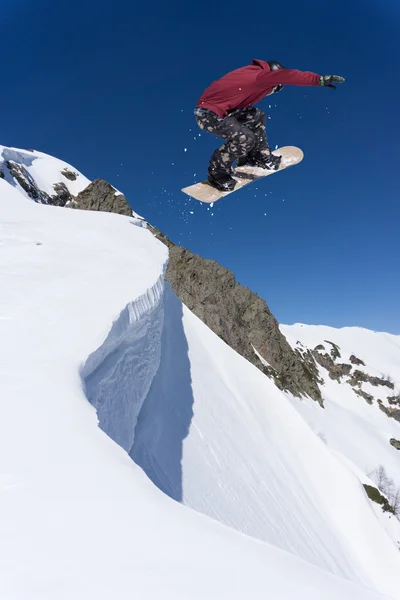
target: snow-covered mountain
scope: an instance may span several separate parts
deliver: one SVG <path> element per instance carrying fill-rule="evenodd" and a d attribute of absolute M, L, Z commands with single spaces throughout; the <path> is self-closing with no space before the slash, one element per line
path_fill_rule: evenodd
<path fill-rule="evenodd" d="M 362 484 L 373 482 L 367 475 L 382 464 L 388 477 L 398 482 L 399 452 L 389 440 L 400 440 L 400 423 L 386 412 L 395 408 L 400 356 L 399 337 L 356 330 L 347 331 L 296 326 L 281 328 L 297 355 L 319 378 L 322 402 L 292 395 L 224 342 L 181 302 L 164 279 L 169 251 L 136 216 L 60 208 L 52 190 L 61 180 L 71 196 L 67 206 L 100 209 L 97 193 L 112 203 L 122 201 L 118 192 L 85 179 L 73 167 L 40 153 L 1 148 L 0 209 L 0 410 L 0 505 L 0 597 L 16 599 L 156 599 L 234 599 L 272 597 L 279 600 L 379 598 L 378 592 L 400 599 L 399 522 L 369 499 Z M 338 364 L 337 351 L 352 370 L 333 381 L 325 365 L 337 376 L 325 354 Z M 393 389 L 364 378 L 355 371 L 392 383 Z M 65 171 L 77 174 L 74 181 L 60 179 Z M 353 390 L 372 394 L 374 387 L 373 403 Z M 18 179 L 23 172 L 29 184 L 23 186 Z M 350 355 L 366 364 L 352 364 Z"/>

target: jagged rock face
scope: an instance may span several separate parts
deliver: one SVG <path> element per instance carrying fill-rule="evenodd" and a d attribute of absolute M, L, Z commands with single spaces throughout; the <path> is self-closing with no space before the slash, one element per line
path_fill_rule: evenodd
<path fill-rule="evenodd" d="M 318 364 L 327 369 L 332 380 L 340 381 L 341 378 L 350 374 L 352 367 L 350 364 L 342 363 L 335 363 L 335 360 L 338 355 L 340 357 L 335 350 L 330 355 L 326 353 L 322 354 L 316 348 L 325 348 L 321 345 L 315 348 L 312 352 L 313 356 Z"/>
<path fill-rule="evenodd" d="M 84 210 L 91 210 L 107 212 L 111 212 L 128 216 L 132 216 L 132 210 L 127 201 L 124 195 L 116 191 L 114 187 L 106 181 L 101 179 L 95 180 L 81 192 L 76 197 L 74 203 L 74 207 Z"/>
<path fill-rule="evenodd" d="M 47 203 L 47 194 L 45 195 L 41 191 L 25 167 L 13 161 L 7 160 L 5 164 L 9 171 L 11 175 L 28 195 L 33 200 L 40 203 Z"/>
<path fill-rule="evenodd" d="M 64 182 L 55 183 L 53 186 L 55 193 L 51 195 L 39 188 L 37 184 L 23 164 L 18 163 L 12 160 L 8 160 L 3 163 L 3 165 L 0 171 L 0 178 L 5 178 L 7 173 L 3 172 L 6 168 L 9 179 L 11 177 L 14 181 L 18 183 L 21 187 L 31 199 L 38 203 L 59 206 L 64 206 L 73 199 Z"/>
<path fill-rule="evenodd" d="M 60 182 L 61 183 L 55 183 L 53 186 L 56 193 L 56 196 L 52 198 L 52 204 L 59 206 L 64 206 L 73 200 L 73 197 L 64 183 Z"/>
<path fill-rule="evenodd" d="M 273 376 L 277 386 L 299 396 L 306 394 L 322 403 L 321 396 L 316 377 L 304 360 L 291 348 L 286 339 L 281 333 L 277 322 L 265 302 L 248 288 L 241 286 L 230 271 L 214 261 L 202 258 L 181 247 L 175 245 L 157 230 L 153 230 L 157 237 L 169 246 L 170 255 L 166 276 L 176 294 L 187 307 L 191 310 L 226 343 L 269 376 Z M 264 366 L 255 353 L 253 347 L 269 364 L 271 368 Z"/>

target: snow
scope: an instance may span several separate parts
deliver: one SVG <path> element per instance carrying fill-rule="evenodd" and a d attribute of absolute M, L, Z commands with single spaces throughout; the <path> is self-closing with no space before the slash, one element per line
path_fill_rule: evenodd
<path fill-rule="evenodd" d="M 78 171 L 63 161 L 43 153 L 35 151 L 22 150 L 0 146 L 0 155 L 2 160 L 6 161 L 10 160 L 23 165 L 34 179 L 41 190 L 52 196 L 55 192 L 52 184 L 58 182 L 63 182 L 72 195 L 75 196 L 89 185 L 90 181 Z M 64 169 L 68 169 L 76 174 L 76 180 L 72 181 L 61 174 Z"/>
<path fill-rule="evenodd" d="M 317 437 L 289 397 L 281 392 L 263 374 L 228 347 L 176 298 L 163 279 L 168 250 L 131 217 L 40 205 L 28 200 L 20 189 L 0 179 L 0 370 L 0 537 L 0 597 L 15 600 L 122 600 L 130 598 L 177 600 L 265 598 L 265 593 L 277 600 L 328 600 L 379 599 L 378 591 L 399 599 L 399 552 L 366 498 L 356 474 Z M 155 485 L 131 457 L 143 466 Z"/>
<path fill-rule="evenodd" d="M 366 475 L 383 463 L 389 476 L 400 486 L 399 452 L 389 444 L 390 438 L 400 439 L 400 423 L 393 418 L 389 418 L 380 410 L 376 399 L 371 406 L 362 398 L 356 395 L 349 384 L 331 380 L 326 370 L 319 368 L 325 384 L 321 387 L 326 408 L 318 410 L 314 402 L 308 401 L 298 402 L 293 404 L 314 430 L 324 432 L 330 447 L 350 460 Z M 338 329 L 322 326 L 312 326 L 297 324 L 292 326 L 282 325 L 281 330 L 294 348 L 299 340 L 307 348 L 313 348 L 322 343 L 328 353 L 331 347 L 325 340 L 330 341 L 338 345 L 341 355 L 337 362 L 349 363 L 349 358 L 352 354 L 365 362 L 365 366 L 354 366 L 353 370 L 360 370 L 370 375 L 380 377 L 390 377 L 394 384 L 394 390 L 381 386 L 373 386 L 368 383 L 363 383 L 361 388 L 377 398 L 385 399 L 400 392 L 400 336 L 382 332 L 375 332 L 355 327 Z"/>
<path fill-rule="evenodd" d="M 72 196 L 76 196 L 82 191 L 92 182 L 72 166 L 65 162 L 47 154 L 33 150 L 21 150 L 0 145 L 0 164 L 10 160 L 23 166 L 36 183 L 39 189 L 51 196 L 55 194 L 54 183 L 64 183 Z M 28 196 L 18 183 L 11 179 L 8 181 L 24 195 Z M 75 180 L 71 180 L 62 173 L 66 170 L 73 173 L 77 176 Z M 137 213 L 132 210 L 132 216 L 141 221 L 144 219 Z M 123 194 L 115 188 L 115 196 Z M 7 176 L 7 169 L 5 173 Z"/>
<path fill-rule="evenodd" d="M 360 482 L 313 432 L 286 395 L 281 392 L 256 368 L 234 352 L 189 311 L 177 304 L 167 287 L 165 300 L 167 308 L 160 367 L 138 420 L 132 456 L 158 486 L 170 496 L 215 519 L 247 534 L 269 542 L 331 572 L 366 584 L 398 597 L 400 586 L 399 553 L 373 513 Z"/>
<path fill-rule="evenodd" d="M 382 464 L 387 474 L 394 482 L 396 487 L 400 487 L 399 451 L 392 447 L 389 442 L 392 437 L 400 441 L 400 423 L 393 418 L 389 418 L 379 409 L 377 398 L 383 399 L 388 406 L 387 397 L 398 394 L 400 390 L 400 336 L 382 332 L 376 332 L 357 327 L 348 327 L 339 329 L 323 326 L 315 326 L 297 324 L 289 326 L 282 324 L 281 329 L 293 347 L 298 347 L 298 342 L 311 349 L 322 343 L 328 352 L 331 347 L 325 340 L 331 341 L 339 346 L 341 357 L 337 361 L 347 363 L 352 354 L 365 362 L 365 366 L 361 365 L 352 367 L 373 376 L 389 378 L 394 382 L 394 390 L 381 386 L 373 386 L 369 383 L 362 383 L 362 389 L 376 398 L 371 405 L 355 394 L 351 386 L 343 381 L 341 383 L 331 380 L 326 370 L 320 367 L 320 374 L 324 381 L 322 391 L 325 409 L 321 408 L 311 400 L 305 399 L 301 402 L 292 400 L 293 406 L 316 433 L 324 436 L 327 445 L 343 463 L 355 473 L 361 481 L 375 485 L 371 480 L 373 471 Z M 371 507 L 382 525 L 397 547 L 400 547 L 400 524 L 398 520 L 383 513 L 375 503 L 371 502 Z"/>

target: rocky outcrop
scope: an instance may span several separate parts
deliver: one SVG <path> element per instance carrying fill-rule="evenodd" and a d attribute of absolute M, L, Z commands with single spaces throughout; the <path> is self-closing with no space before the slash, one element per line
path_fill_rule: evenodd
<path fill-rule="evenodd" d="M 55 195 L 51 197 L 51 204 L 58 206 L 64 206 L 68 203 L 73 202 L 73 197 L 64 183 L 60 182 L 61 183 L 54 183 L 53 187 L 56 193 Z"/>
<path fill-rule="evenodd" d="M 393 438 L 390 439 L 390 444 L 395 448 L 398 450 L 400 450 L 400 441 Z"/>
<path fill-rule="evenodd" d="M 391 505 L 388 500 L 375 486 L 371 486 L 367 484 L 362 484 L 367 494 L 369 499 L 379 504 L 384 512 L 389 512 L 395 515 L 395 509 Z"/>
<path fill-rule="evenodd" d="M 360 389 L 353 388 L 353 391 L 359 396 L 365 399 L 368 403 L 368 404 L 372 405 L 374 400 L 374 397 L 366 392 Z"/>
<path fill-rule="evenodd" d="M 278 323 L 263 300 L 248 288 L 239 284 L 231 272 L 214 261 L 203 258 L 181 247 L 177 246 L 158 230 L 151 228 L 156 237 L 168 246 L 170 255 L 166 276 L 176 294 L 187 307 L 191 310 L 226 343 L 266 374 L 274 379 L 277 386 L 298 396 L 307 395 L 322 403 L 321 395 L 316 376 L 299 354 L 294 351 L 280 331 Z M 269 365 L 263 364 L 253 349 L 255 349 Z"/>
<path fill-rule="evenodd" d="M 83 210 L 90 210 L 107 212 L 111 212 L 128 216 L 132 216 L 132 210 L 127 201 L 124 195 L 116 191 L 114 187 L 106 181 L 101 179 L 95 180 L 76 196 L 73 206 Z"/>
<path fill-rule="evenodd" d="M 71 202 L 73 198 L 65 184 L 66 183 L 60 182 L 53 184 L 54 194 L 49 194 L 40 189 L 28 170 L 24 165 L 12 160 L 6 160 L 0 170 L 0 178 L 8 177 L 14 185 L 17 184 L 22 188 L 31 199 L 38 203 L 44 204 L 48 204 L 62 207 Z M 6 168 L 6 174 L 4 171 Z"/>
<path fill-rule="evenodd" d="M 338 353 L 337 347 L 335 344 L 331 351 L 331 354 L 326 353 L 322 354 L 316 348 L 312 352 L 315 361 L 327 370 L 331 379 L 339 382 L 341 378 L 350 374 L 352 367 L 350 364 L 344 363 L 335 363 L 335 359 L 338 355 L 340 358 L 340 353 Z"/>
<path fill-rule="evenodd" d="M 393 396 L 388 396 L 387 399 L 390 405 L 396 405 L 400 406 L 400 394 Z"/>
<path fill-rule="evenodd" d="M 24 166 L 18 163 L 11 160 L 5 161 L 5 166 L 7 167 L 12 178 L 16 181 L 32 200 L 41 203 L 48 203 L 48 196 L 40 190 L 28 171 Z"/>
<path fill-rule="evenodd" d="M 331 346 L 331 348 L 330 353 L 333 360 L 335 360 L 342 357 L 341 356 L 340 350 L 338 345 L 334 343 L 327 340 L 324 340 L 325 342 Z"/>
<path fill-rule="evenodd" d="M 71 171 L 67 168 L 66 168 L 61 171 L 61 174 L 65 177 L 70 181 L 74 181 L 76 180 L 78 175 L 75 172 Z"/>
<path fill-rule="evenodd" d="M 351 355 L 349 359 L 351 364 L 359 366 L 365 366 L 365 364 L 362 360 L 358 358 L 354 355 Z"/>
<path fill-rule="evenodd" d="M 394 418 L 396 420 L 400 422 L 400 409 L 397 408 L 387 407 L 383 404 L 382 400 L 378 399 L 378 405 L 381 411 L 385 413 L 388 417 Z"/>
<path fill-rule="evenodd" d="M 390 389 L 394 389 L 394 383 L 388 379 L 376 377 L 377 376 L 371 376 L 359 370 L 355 370 L 351 377 L 348 381 L 349 384 L 353 386 L 359 385 L 363 382 L 368 382 L 375 386 L 385 386 Z"/>

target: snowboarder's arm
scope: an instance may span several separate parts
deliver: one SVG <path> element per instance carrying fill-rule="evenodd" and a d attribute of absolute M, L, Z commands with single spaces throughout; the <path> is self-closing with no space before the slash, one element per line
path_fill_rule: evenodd
<path fill-rule="evenodd" d="M 263 71 L 259 77 L 264 85 L 267 87 L 272 87 L 276 85 L 314 86 L 320 86 L 321 76 L 312 72 L 304 72 L 292 69 L 279 69 L 274 71 Z"/>

